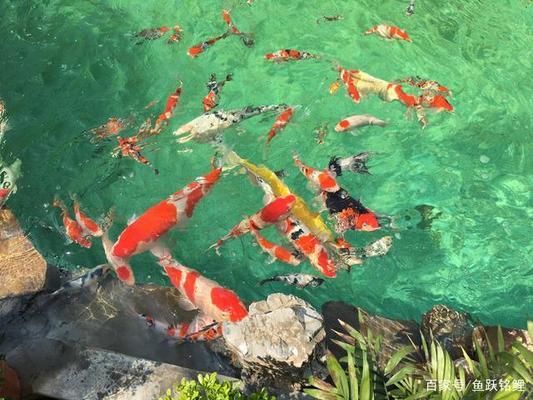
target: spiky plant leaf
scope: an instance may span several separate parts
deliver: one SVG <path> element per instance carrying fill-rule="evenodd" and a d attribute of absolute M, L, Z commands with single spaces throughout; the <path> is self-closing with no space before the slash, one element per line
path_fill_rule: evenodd
<path fill-rule="evenodd" d="M 501 326 L 498 326 L 497 333 L 497 351 L 500 352 L 504 352 L 505 350 L 505 343 Z"/>
<path fill-rule="evenodd" d="M 333 381 L 339 395 L 344 399 L 348 399 L 349 393 L 348 383 L 348 379 L 342 367 L 336 358 L 331 352 L 326 355 L 326 365 L 329 373 Z"/>
<path fill-rule="evenodd" d="M 348 353 L 354 354 L 355 350 L 354 346 L 349 344 L 342 341 L 336 340 L 337 339 L 332 339 L 333 344 L 334 343 L 343 349 Z M 342 362 L 342 359 L 341 360 Z"/>
<path fill-rule="evenodd" d="M 478 378 L 485 379 L 492 379 L 489 375 L 488 365 L 480 342 L 478 338 L 474 340 L 474 345 L 478 360 L 479 364 L 480 374 L 481 376 Z"/>
<path fill-rule="evenodd" d="M 512 347 L 524 360 L 528 366 L 529 368 L 533 368 L 533 352 L 532 352 L 519 342 L 514 342 L 516 343 L 513 343 Z"/>
<path fill-rule="evenodd" d="M 308 395 L 318 400 L 337 400 L 337 395 L 317 389 L 304 389 L 304 392 Z"/>
<path fill-rule="evenodd" d="M 363 349 L 363 356 L 362 373 L 361 377 L 360 400 L 373 400 L 374 396 L 369 366 L 367 356 L 367 352 Z"/>
<path fill-rule="evenodd" d="M 526 383 L 533 383 L 532 377 L 527 367 L 522 362 L 519 358 L 509 353 L 504 352 L 499 354 L 501 360 L 505 362 L 504 367 L 508 367 L 511 369 L 510 373 L 514 376 L 518 375 L 520 379 L 524 379 Z"/>
<path fill-rule="evenodd" d="M 384 372 L 386 375 L 390 374 L 405 357 L 409 354 L 411 354 L 414 350 L 413 346 L 406 345 L 397 350 L 389 360 L 386 365 L 385 368 Z"/>
<path fill-rule="evenodd" d="M 347 333 L 355 339 L 356 339 L 360 346 L 362 350 L 366 350 L 367 346 L 367 343 L 365 339 L 362 334 L 348 324 L 343 321 L 339 319 L 338 321 L 343 328 L 344 329 L 345 329 Z"/>
<path fill-rule="evenodd" d="M 316 377 L 311 376 L 309 379 L 309 384 L 314 387 L 321 390 L 326 391 L 333 392 L 336 388 L 332 385 Z"/>
<path fill-rule="evenodd" d="M 359 400 L 359 382 L 357 376 L 357 372 L 354 359 L 351 353 L 348 352 L 347 357 L 348 375 L 349 379 L 350 391 L 350 400 Z"/>
<path fill-rule="evenodd" d="M 395 384 L 404 380 L 404 378 L 405 378 L 417 372 L 417 368 L 416 368 L 412 366 L 406 366 L 401 369 L 397 372 L 386 382 L 386 386 L 388 386 L 397 385 Z"/>

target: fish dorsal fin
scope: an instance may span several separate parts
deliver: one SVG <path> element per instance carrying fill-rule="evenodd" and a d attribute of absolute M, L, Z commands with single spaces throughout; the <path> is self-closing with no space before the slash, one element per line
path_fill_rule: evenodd
<path fill-rule="evenodd" d="M 202 313 L 200 313 L 194 317 L 189 326 L 189 330 L 191 333 L 195 333 L 200 331 L 207 327 L 208 327 L 217 322 L 213 320 L 214 319 Z"/>
<path fill-rule="evenodd" d="M 274 173 L 278 178 L 282 179 L 287 177 L 287 174 L 285 170 L 284 169 L 280 169 L 282 170 L 274 171 Z"/>
<path fill-rule="evenodd" d="M 127 224 L 128 226 L 135 222 L 138 218 L 136 214 L 134 214 L 128 219 Z"/>
<path fill-rule="evenodd" d="M 197 308 L 197 306 L 196 306 L 189 300 L 185 297 L 183 296 L 179 298 L 178 303 L 179 307 L 186 311 L 190 311 L 198 309 Z"/>

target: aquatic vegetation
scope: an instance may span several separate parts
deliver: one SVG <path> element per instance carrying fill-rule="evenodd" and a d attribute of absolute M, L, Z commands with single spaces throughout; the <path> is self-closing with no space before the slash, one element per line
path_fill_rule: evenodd
<path fill-rule="evenodd" d="M 196 380 L 188 380 L 183 378 L 179 384 L 175 384 L 172 389 L 168 389 L 166 395 L 158 400 L 250 400 L 275 400 L 275 396 L 271 396 L 265 388 L 260 391 L 249 395 L 244 395 L 233 381 L 218 381 L 216 372 L 211 374 L 199 375 Z"/>
<path fill-rule="evenodd" d="M 339 360 L 331 353 L 326 354 L 326 363 L 332 384 L 316 377 L 311 377 L 308 382 L 312 387 L 304 391 L 316 399 L 327 400 L 413 399 L 456 400 L 467 399 L 478 400 L 497 399 L 519 400 L 533 394 L 533 353 L 518 341 L 506 349 L 501 328 L 498 329 L 497 348 L 493 348 L 491 342 L 486 335 L 482 337 L 474 337 L 475 356 L 471 357 L 463 348 L 464 362 L 460 363 L 454 360 L 441 344 L 434 339 L 422 337 L 421 349 L 413 344 L 401 347 L 391 356 L 383 369 L 379 369 L 381 338 L 368 330 L 365 335 L 348 325 L 340 321 L 346 332 L 336 332 L 340 339 L 332 341 L 346 351 L 346 356 Z"/>

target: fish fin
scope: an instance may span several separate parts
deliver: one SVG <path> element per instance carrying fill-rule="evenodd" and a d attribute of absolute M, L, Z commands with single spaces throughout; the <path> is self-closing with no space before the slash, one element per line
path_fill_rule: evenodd
<path fill-rule="evenodd" d="M 190 311 L 198 309 L 198 307 L 191 302 L 191 301 L 184 297 L 180 297 L 178 300 L 178 304 L 180 308 L 186 311 Z"/>
<path fill-rule="evenodd" d="M 191 334 L 193 334 L 203 330 L 208 327 L 210 327 L 214 324 L 216 324 L 216 321 L 212 318 L 202 313 L 199 313 L 194 317 L 189 326 L 188 333 L 191 332 Z"/>
<path fill-rule="evenodd" d="M 264 279 L 260 281 L 259 280 L 259 285 L 264 285 L 266 283 L 273 282 L 276 280 L 273 278 L 268 278 Z"/>
<path fill-rule="evenodd" d="M 288 175 L 285 170 L 286 169 L 280 169 L 282 170 L 274 171 L 274 173 L 278 178 L 282 179 L 287 177 Z"/>

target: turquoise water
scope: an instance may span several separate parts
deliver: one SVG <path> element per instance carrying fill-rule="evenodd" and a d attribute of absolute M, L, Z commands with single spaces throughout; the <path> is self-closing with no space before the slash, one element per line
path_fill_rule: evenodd
<path fill-rule="evenodd" d="M 0 4 L 0 96 L 6 101 L 12 127 L 2 153 L 7 162 L 19 157 L 23 163 L 18 193 L 8 201 L 35 244 L 51 263 L 72 269 L 104 262 L 104 253 L 98 243 L 90 251 L 64 241 L 58 212 L 48 206 L 56 193 L 65 198 L 77 192 L 87 213 L 96 216 L 115 206 L 118 214 L 111 235 L 116 237 L 128 219 L 207 171 L 212 149 L 202 144 L 177 145 L 170 132 L 200 114 L 207 79 L 213 71 L 221 77 L 232 71 L 235 79 L 224 87 L 220 107 L 228 109 L 250 105 L 284 103 L 301 106 L 286 129 L 277 136 L 265 163 L 274 170 L 286 168 L 288 185 L 311 203 L 313 196 L 292 163 L 291 152 L 297 149 L 305 162 L 316 167 L 326 166 L 330 155 L 346 156 L 367 150 L 381 153 L 372 159 L 371 176 L 347 175 L 341 178 L 342 185 L 372 210 L 397 217 L 398 230 L 347 234 L 349 241 L 362 245 L 389 233 L 396 236 L 392 251 L 383 259 L 373 259 L 316 289 L 303 291 L 281 286 L 256 286 L 259 280 L 274 274 L 293 272 L 290 266 L 269 263 L 247 236 L 226 245 L 220 258 L 205 249 L 245 215 L 261 207 L 261 189 L 251 186 L 246 177 L 230 172 L 198 206 L 191 221 L 169 236 L 176 259 L 238 292 L 247 301 L 257 300 L 274 291 L 293 292 L 318 306 L 329 299 L 341 299 L 389 317 L 416 319 L 435 303 L 445 303 L 466 311 L 484 322 L 523 327 L 533 316 L 531 222 L 531 173 L 533 8 L 525 1 L 491 0 L 417 1 L 416 14 L 409 18 L 404 15 L 408 0 L 358 1 L 256 0 L 251 8 L 244 1 L 50 0 L 46 1 L 4 0 Z M 430 124 L 423 132 L 414 120 L 405 119 L 405 107 L 370 97 L 355 106 L 342 89 L 332 96 L 327 89 L 336 76 L 331 60 L 389 81 L 414 74 L 437 80 L 452 90 L 455 114 L 429 115 Z M 117 160 L 108 156 L 115 142 L 96 147 L 80 132 L 105 122 L 110 116 L 125 117 L 137 111 L 137 125 L 151 113 L 159 113 L 179 78 L 184 82 L 183 97 L 169 128 L 145 152 L 160 172 L 159 176 L 129 159 Z M 257 163 L 262 162 L 264 139 L 274 119 L 257 117 L 225 132 L 225 141 L 241 155 Z M 388 127 L 363 129 L 355 136 L 330 132 L 324 145 L 316 145 L 313 129 L 326 121 L 330 127 L 346 115 L 370 113 L 389 122 Z M 194 60 L 186 55 L 187 47 L 224 32 L 221 8 L 231 9 L 234 21 L 242 31 L 255 33 L 256 46 L 248 49 L 235 36 L 222 41 Z M 179 24 L 184 30 L 183 42 L 170 46 L 161 40 L 136 46 L 130 35 L 145 28 Z M 283 48 L 295 48 L 321 54 L 323 59 L 274 65 L 263 60 L 263 54 Z M 415 42 L 389 42 L 361 33 L 381 21 L 404 27 Z M 150 255 L 140 255 L 132 260 L 138 281 L 169 284 Z M 417 205 L 431 205 L 440 216 L 428 227 L 418 227 Z M 317 24 L 317 17 L 342 13 L 343 21 Z M 153 109 L 143 110 L 154 99 L 161 100 Z M 312 267 L 305 263 L 301 271 L 312 272 Z M 276 238 L 274 230 L 266 236 Z"/>

